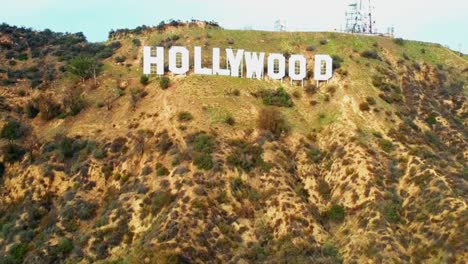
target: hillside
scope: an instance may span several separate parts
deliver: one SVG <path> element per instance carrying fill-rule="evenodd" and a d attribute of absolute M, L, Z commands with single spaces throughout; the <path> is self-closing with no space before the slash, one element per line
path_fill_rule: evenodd
<path fill-rule="evenodd" d="M 66 34 L 18 28 L 4 24 L 0 26 L 0 263 L 465 263 L 467 258 L 468 132 L 467 128 L 468 58 L 436 44 L 395 39 L 334 33 L 299 33 L 225 30 L 211 22 L 173 23 L 112 32 L 107 43 L 89 43 L 82 34 Z M 142 78 L 142 45 L 201 47 L 209 51 L 214 47 L 306 55 L 309 61 L 316 54 L 331 54 L 334 59 L 335 72 L 332 80 L 317 87 L 312 80 L 303 87 L 285 82 L 217 76 L 189 75 Z M 80 63 L 91 63 L 96 71 L 80 76 L 74 67 Z M 212 57 L 205 51 L 203 62 L 208 65 Z"/>

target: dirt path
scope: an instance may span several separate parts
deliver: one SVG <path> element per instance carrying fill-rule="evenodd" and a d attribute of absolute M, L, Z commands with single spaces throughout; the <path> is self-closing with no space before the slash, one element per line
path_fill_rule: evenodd
<path fill-rule="evenodd" d="M 174 120 L 170 120 L 176 113 L 167 102 L 167 94 L 164 94 L 162 99 L 163 101 L 163 110 L 161 114 L 165 121 L 164 124 L 166 124 L 166 129 L 168 130 L 169 134 L 170 135 L 174 135 L 174 136 L 178 142 L 179 146 L 181 146 L 183 150 L 187 148 L 186 143 L 183 136 L 177 127 L 177 125 Z"/>

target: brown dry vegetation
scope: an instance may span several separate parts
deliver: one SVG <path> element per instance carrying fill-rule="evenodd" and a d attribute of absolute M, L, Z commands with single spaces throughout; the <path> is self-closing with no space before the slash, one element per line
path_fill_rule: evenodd
<path fill-rule="evenodd" d="M 180 24 L 175 22 L 155 28 L 114 32 L 105 48 L 96 54 L 103 67 L 96 79 L 80 80 L 66 71 L 67 58 L 59 59 L 61 45 L 47 42 L 42 48 L 54 51 L 38 57 L 32 56 L 32 44 L 20 42 L 30 34 L 17 29 L 2 30 L 0 37 L 0 113 L 0 148 L 0 263 L 394 263 L 464 263 L 466 258 L 467 186 L 467 59 L 437 45 L 405 41 L 402 46 L 387 38 L 342 35 L 335 33 L 274 33 L 250 31 L 230 31 L 199 22 Z M 278 89 L 279 83 L 218 76 L 169 76 L 171 86 L 161 90 L 159 78 L 153 77 L 141 84 L 140 45 L 158 44 L 168 46 L 175 45 L 234 46 L 258 51 L 297 52 L 311 57 L 314 53 L 329 53 L 341 57 L 340 69 L 329 84 L 302 90 L 296 85 L 284 85 L 289 107 L 267 106 L 257 94 Z M 45 68 L 38 71 L 30 68 L 43 62 L 55 70 L 54 78 L 48 78 Z M 25 60 L 4 57 L 12 50 L 31 55 Z M 378 60 L 360 55 L 367 50 L 375 51 Z"/>

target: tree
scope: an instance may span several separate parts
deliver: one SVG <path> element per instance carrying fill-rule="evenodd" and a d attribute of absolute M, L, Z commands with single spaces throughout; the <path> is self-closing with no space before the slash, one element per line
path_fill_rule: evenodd
<path fill-rule="evenodd" d="M 97 61 L 93 58 L 89 57 L 77 57 L 75 58 L 71 59 L 68 65 L 68 71 L 77 76 L 81 78 L 82 82 L 92 77 L 94 78 L 95 84 L 96 86 L 97 84 L 97 76 L 99 69 L 99 65 Z"/>

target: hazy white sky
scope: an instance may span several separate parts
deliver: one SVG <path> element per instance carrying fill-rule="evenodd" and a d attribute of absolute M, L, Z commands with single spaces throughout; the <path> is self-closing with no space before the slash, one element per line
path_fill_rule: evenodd
<path fill-rule="evenodd" d="M 57 31 L 84 32 L 90 41 L 100 41 L 105 40 L 110 29 L 131 28 L 141 25 L 157 25 L 161 20 L 174 19 L 186 20 L 190 19 L 213 20 L 219 22 L 222 27 L 241 29 L 249 26 L 254 29 L 273 30 L 274 21 L 278 19 L 286 20 L 288 30 L 319 31 L 330 31 L 344 27 L 344 13 L 348 4 L 354 0 L 290 0 L 286 1 L 264 0 L 198 0 L 85 0 L 74 1 L 66 0 L 1 0 L 0 7 L 0 22 L 40 29 L 50 28 Z M 424 0 L 374 0 L 377 28 L 384 32 L 388 26 L 394 26 L 398 37 L 440 43 L 468 53 L 468 0 L 446 0 L 442 1 Z"/>

